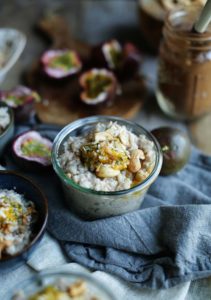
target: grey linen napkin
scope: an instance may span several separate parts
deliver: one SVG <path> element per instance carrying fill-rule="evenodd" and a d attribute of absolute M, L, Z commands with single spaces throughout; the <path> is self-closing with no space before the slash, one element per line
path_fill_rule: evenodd
<path fill-rule="evenodd" d="M 174 175 L 166 177 L 160 176 L 151 187 L 141 208 L 137 211 L 120 216 L 92 221 L 85 221 L 72 214 L 65 205 L 60 184 L 54 173 L 42 174 L 30 174 L 43 188 L 48 197 L 50 209 L 48 228 L 49 232 L 59 241 L 70 259 L 91 268 L 109 272 L 118 276 L 141 287 L 160 288 L 168 288 L 182 282 L 210 276 L 211 272 L 211 165 L 211 158 L 202 154 L 193 147 L 192 155 L 189 164 L 181 171 Z M 55 128 L 51 129 L 40 126 L 41 131 L 52 137 L 56 134 Z"/>

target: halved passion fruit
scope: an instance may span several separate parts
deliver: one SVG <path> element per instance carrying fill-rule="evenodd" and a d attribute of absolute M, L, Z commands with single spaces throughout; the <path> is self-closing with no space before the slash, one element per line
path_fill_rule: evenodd
<path fill-rule="evenodd" d="M 49 77 L 57 79 L 61 79 L 78 73 L 82 68 L 82 64 L 80 59 L 78 55 L 75 51 L 66 49 L 64 50 L 51 50 L 47 51 L 42 55 L 41 60 L 41 61 L 43 65 L 44 71 Z"/>
<path fill-rule="evenodd" d="M 80 96 L 81 101 L 89 105 L 95 105 L 100 104 L 104 102 L 107 102 L 107 104 L 111 104 L 114 99 L 116 95 L 118 86 L 116 78 L 113 73 L 105 69 L 92 69 L 82 74 L 79 79 L 79 83 L 83 90 Z"/>
<path fill-rule="evenodd" d="M 93 59 L 99 67 L 105 67 L 113 71 L 117 76 L 121 80 L 133 78 L 138 72 L 141 60 L 140 52 L 138 50 L 132 43 L 127 43 L 122 46 L 117 40 L 113 39 L 113 40 L 108 41 L 101 45 L 94 48 L 93 51 L 93 56 L 92 54 Z"/>
<path fill-rule="evenodd" d="M 16 138 L 13 143 L 12 149 L 14 158 L 17 163 L 18 164 L 22 167 L 33 170 L 39 169 L 45 167 L 49 167 L 51 164 L 51 156 L 52 142 L 48 139 L 40 135 L 40 133 L 36 131 L 28 131 L 23 133 Z"/>
<path fill-rule="evenodd" d="M 0 91 L 0 101 L 1 101 L 5 103 L 14 110 L 15 120 L 17 122 L 21 122 L 26 121 L 31 118 L 34 113 L 35 113 L 35 109 L 34 107 L 35 103 L 41 101 L 41 99 L 38 93 L 24 86 L 18 86 L 13 89 L 8 91 Z"/>

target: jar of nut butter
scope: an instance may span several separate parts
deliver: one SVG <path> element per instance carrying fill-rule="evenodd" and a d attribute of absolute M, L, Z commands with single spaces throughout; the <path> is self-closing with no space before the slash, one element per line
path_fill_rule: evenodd
<path fill-rule="evenodd" d="M 173 11 L 167 16 L 163 31 L 163 40 L 160 45 L 158 73 L 158 80 L 156 94 L 159 105 L 164 112 L 170 116 L 184 120 L 191 120 L 211 111 L 211 24 L 205 33 L 199 34 L 192 31 L 193 25 L 199 15 L 201 8 L 196 7 L 191 9 Z"/>

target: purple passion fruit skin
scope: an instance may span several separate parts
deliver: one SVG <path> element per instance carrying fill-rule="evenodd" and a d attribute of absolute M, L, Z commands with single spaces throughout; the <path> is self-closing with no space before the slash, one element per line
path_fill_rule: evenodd
<path fill-rule="evenodd" d="M 181 170 L 187 163 L 189 159 L 191 152 L 191 144 L 189 138 L 186 133 L 178 129 L 169 127 L 163 127 L 155 129 L 150 132 L 153 134 L 160 144 L 163 155 L 163 163 L 161 171 L 161 175 L 170 175 L 175 173 Z"/>
<path fill-rule="evenodd" d="M 92 69 L 82 74 L 79 79 L 79 83 L 81 87 L 83 90 L 80 95 L 80 97 L 81 101 L 88 105 L 98 105 L 103 103 L 104 104 L 111 105 L 116 95 L 117 91 L 117 86 L 118 86 L 116 78 L 113 73 L 105 69 Z"/>
<path fill-rule="evenodd" d="M 28 131 L 23 133 L 16 138 L 13 143 L 12 149 L 14 160 L 15 158 L 16 163 L 25 169 L 34 170 L 40 169 L 47 168 L 51 166 L 51 158 L 52 142 L 48 139 L 40 135 L 40 133 L 36 131 Z"/>
<path fill-rule="evenodd" d="M 131 43 L 126 43 L 123 48 L 123 54 L 124 60 L 122 72 L 119 75 L 120 79 L 123 80 L 127 80 L 131 79 L 137 75 L 138 74 L 141 62 L 141 57 L 140 53 L 136 47 Z"/>
<path fill-rule="evenodd" d="M 17 87 L 11 90 L 7 91 L 0 91 L 0 101 L 4 102 L 6 104 L 14 110 L 15 120 L 17 122 L 23 122 L 28 120 L 32 117 L 35 112 L 35 108 L 34 107 L 35 103 L 42 101 L 38 93 L 24 86 L 17 86 Z"/>
<path fill-rule="evenodd" d="M 136 47 L 131 43 L 127 43 L 122 46 L 117 40 L 113 39 L 93 48 L 92 57 L 93 61 L 95 61 L 98 67 L 104 67 L 114 72 L 119 80 L 125 80 L 132 79 L 138 73 L 141 61 L 140 53 Z"/>
<path fill-rule="evenodd" d="M 80 72 L 82 68 L 82 63 L 78 55 L 75 51 L 66 49 L 64 50 L 51 50 L 47 51 L 42 55 L 41 60 L 41 64 L 42 62 L 44 72 L 51 78 L 58 79 L 67 78 L 65 77 L 71 76 Z"/>

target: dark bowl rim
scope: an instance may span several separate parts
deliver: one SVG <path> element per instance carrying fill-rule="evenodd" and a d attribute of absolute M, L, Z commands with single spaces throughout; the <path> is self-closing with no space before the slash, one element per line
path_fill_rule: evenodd
<path fill-rule="evenodd" d="M 48 217 L 48 203 L 47 198 L 37 184 L 36 184 L 30 179 L 24 175 L 23 175 L 18 172 L 10 170 L 0 170 L 0 176 L 1 174 L 6 175 L 14 175 L 26 181 L 37 190 L 41 197 L 43 201 L 45 210 L 44 215 L 44 221 L 39 231 L 29 243 L 21 251 L 14 255 L 3 258 L 0 259 L 0 264 L 1 266 L 1 262 L 12 261 L 12 260 L 21 256 L 29 250 L 42 236 L 46 228 Z"/>

